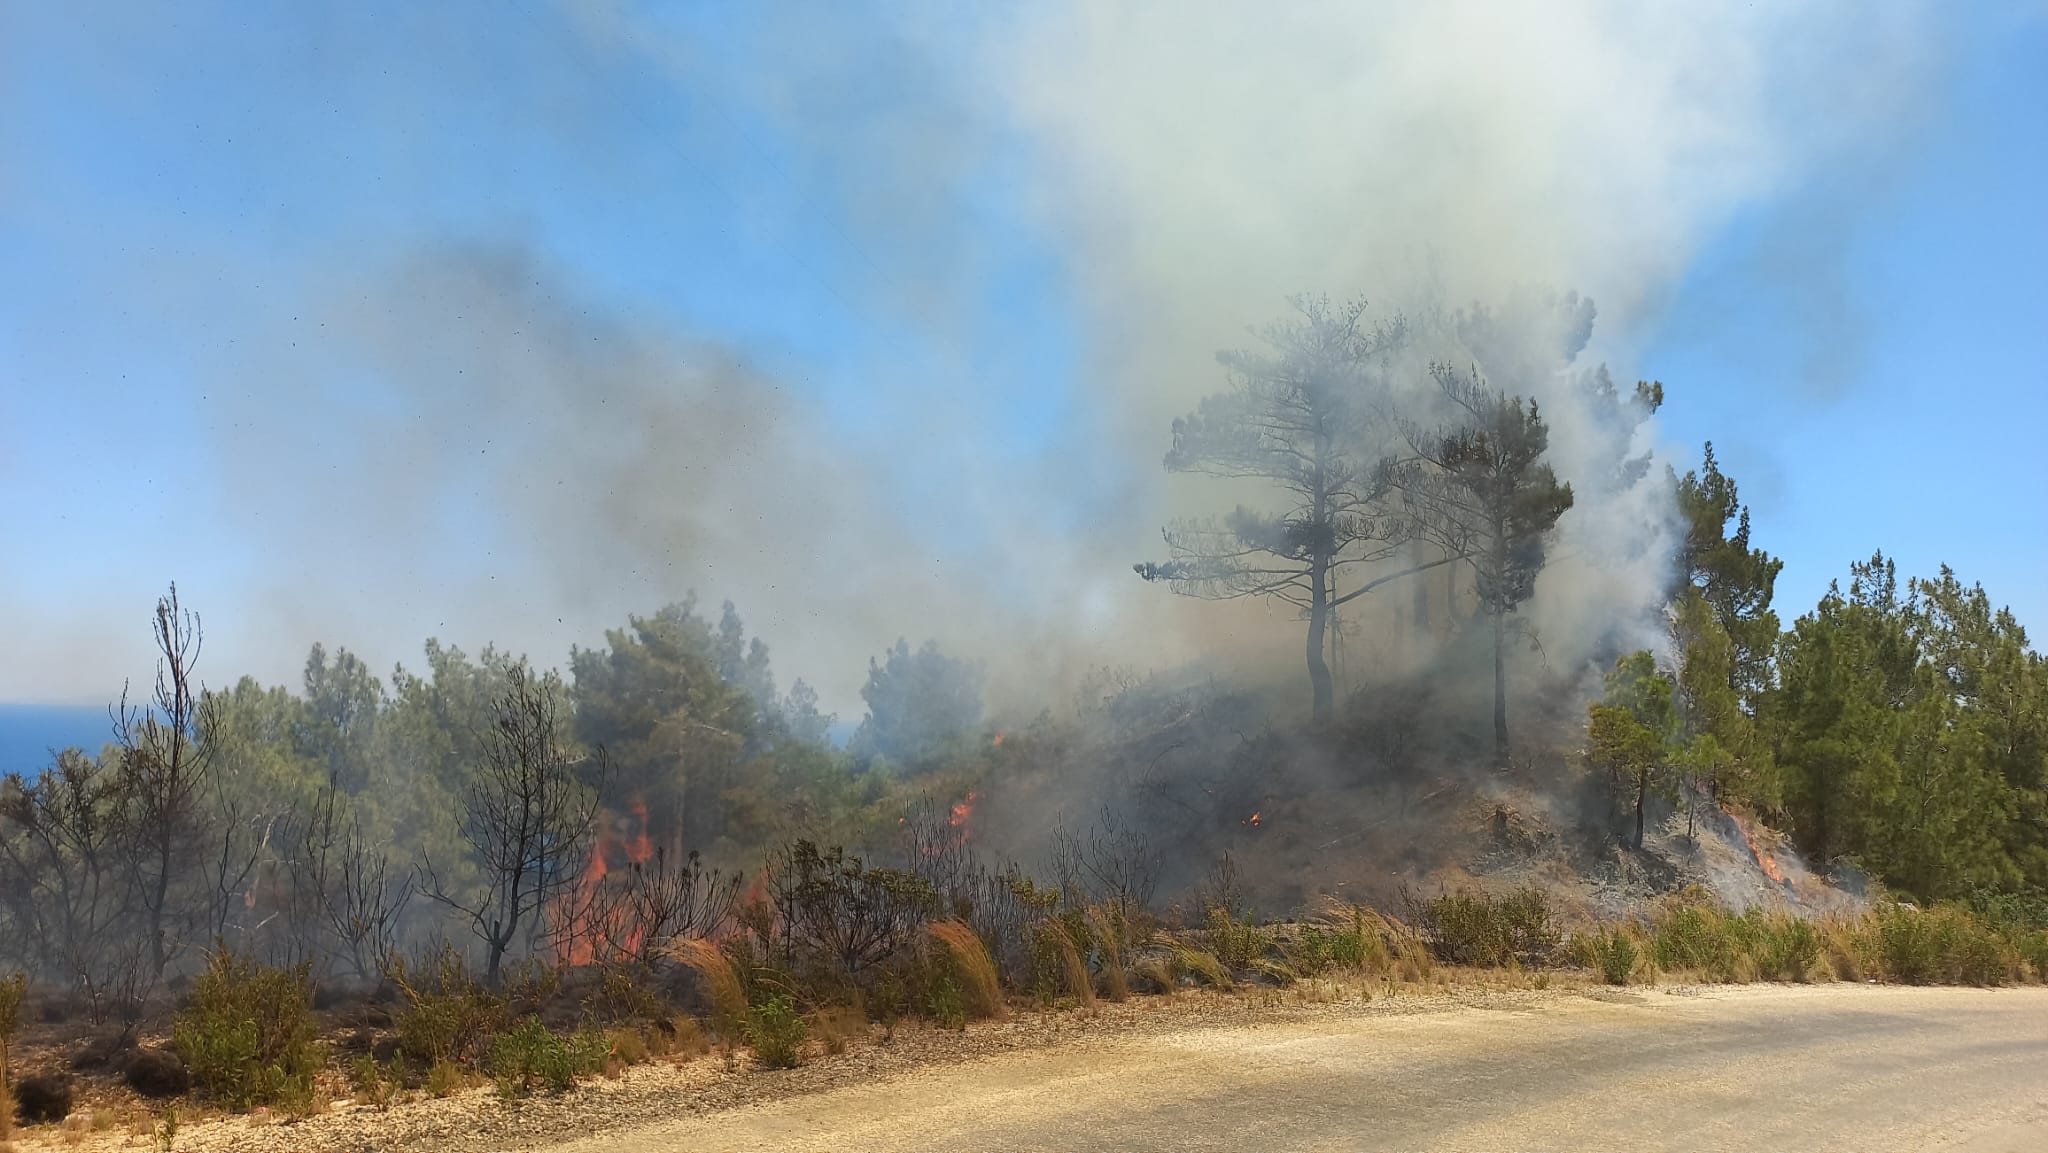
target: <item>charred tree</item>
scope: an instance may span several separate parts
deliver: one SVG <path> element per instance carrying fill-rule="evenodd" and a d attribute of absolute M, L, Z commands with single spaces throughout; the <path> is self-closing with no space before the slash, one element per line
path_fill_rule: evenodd
<path fill-rule="evenodd" d="M 596 753 L 594 780 L 580 776 L 558 712 L 559 689 L 521 664 L 509 670 L 507 687 L 495 701 L 492 722 L 481 743 L 481 758 L 465 796 L 460 828 L 478 875 L 475 885 L 462 887 L 446 882 L 430 857 L 422 858 L 423 893 L 466 918 L 486 950 L 486 980 L 497 985 L 507 951 L 542 920 L 550 907 L 575 890 L 590 853 L 605 766 L 602 748 Z"/>
<path fill-rule="evenodd" d="M 129 807 L 133 833 L 131 865 L 153 975 L 161 977 L 173 954 L 171 931 L 188 912 L 180 881 L 195 874 L 196 859 L 212 836 L 204 806 L 212 779 L 212 754 L 205 736 L 216 708 L 195 680 L 194 669 L 204 643 L 199 616 L 181 607 L 175 583 L 156 605 L 152 629 L 160 660 L 151 705 L 130 708 L 125 690 L 116 717 L 116 736 L 121 748 L 120 789 Z"/>
<path fill-rule="evenodd" d="M 1133 566 L 1142 579 L 1166 582 L 1177 593 L 1209 599 L 1272 597 L 1297 607 L 1307 624 L 1305 647 L 1315 720 L 1327 720 L 1333 708 L 1334 684 L 1326 654 L 1334 613 L 1341 605 L 1388 581 L 1446 563 L 1445 558 L 1417 564 L 1339 594 L 1338 578 L 1349 570 L 1402 556 L 1410 539 L 1409 521 L 1394 506 L 1394 469 L 1385 450 L 1390 444 L 1388 386 L 1383 360 L 1406 339 L 1400 323 L 1364 327 L 1362 301 L 1333 308 L 1324 300 L 1296 298 L 1297 318 L 1264 329 L 1265 350 L 1220 353 L 1233 388 L 1203 400 L 1196 412 L 1174 421 L 1172 447 L 1163 460 L 1168 471 L 1267 481 L 1282 495 L 1277 508 L 1267 512 L 1241 506 L 1223 518 L 1173 523 L 1164 532 L 1170 560 Z"/>

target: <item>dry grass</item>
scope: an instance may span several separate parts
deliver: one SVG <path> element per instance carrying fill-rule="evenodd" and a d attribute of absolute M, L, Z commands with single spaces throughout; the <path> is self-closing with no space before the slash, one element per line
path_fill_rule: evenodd
<path fill-rule="evenodd" d="M 845 1052 L 852 1044 L 866 1039 L 869 1029 L 869 1023 L 864 1012 L 850 1005 L 821 1009 L 813 1015 L 811 1032 L 828 1055 L 837 1055 Z"/>
<path fill-rule="evenodd" d="M 714 1024 L 722 1034 L 731 1034 L 747 1017 L 749 1008 L 743 985 L 729 957 L 713 942 L 700 938 L 682 938 L 670 945 L 670 955 L 699 976 L 714 1013 Z"/>
<path fill-rule="evenodd" d="M 16 1106 L 11 1084 L 5 1076 L 0 1076 L 0 1140 L 6 1140 L 12 1137 L 15 1123 Z"/>
<path fill-rule="evenodd" d="M 1042 922 L 1039 930 L 1044 947 L 1050 951 L 1062 977 L 1066 992 L 1074 997 L 1083 1007 L 1092 1007 L 1096 1000 L 1093 984 L 1085 962 L 1064 923 L 1055 918 Z"/>
<path fill-rule="evenodd" d="M 1005 1004 L 996 968 L 984 943 L 970 926 L 959 920 L 941 920 L 929 924 L 929 933 L 948 957 L 970 1016 L 981 1019 L 997 1019 L 1005 1015 Z"/>
<path fill-rule="evenodd" d="M 1087 910 L 1088 924 L 1098 943 L 1102 966 L 1103 993 L 1113 1002 L 1122 1002 L 1129 997 L 1129 983 L 1124 959 L 1126 931 L 1127 927 L 1121 914 L 1109 907 L 1095 906 Z"/>

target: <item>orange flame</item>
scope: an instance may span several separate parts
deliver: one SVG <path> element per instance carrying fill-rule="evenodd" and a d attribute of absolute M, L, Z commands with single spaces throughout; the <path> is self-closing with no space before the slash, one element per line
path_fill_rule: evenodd
<path fill-rule="evenodd" d="M 1255 811 L 1250 817 L 1246 819 L 1241 823 L 1254 827 L 1260 826 L 1262 822 L 1262 811 Z"/>
<path fill-rule="evenodd" d="M 968 826 L 978 794 L 970 790 L 962 801 L 952 806 L 947 826 L 960 830 L 960 839 L 963 843 L 969 838 L 970 832 Z"/>
<path fill-rule="evenodd" d="M 999 748 L 1004 742 L 1006 734 L 999 732 L 992 737 L 992 745 Z"/>
<path fill-rule="evenodd" d="M 602 915 L 596 912 L 598 891 L 617 865 L 642 865 L 653 857 L 654 849 L 649 830 L 649 815 L 644 799 L 636 795 L 631 801 L 629 814 L 605 814 L 598 822 L 590 857 L 574 893 L 565 895 L 554 912 L 558 922 L 569 930 L 557 957 L 567 965 L 589 964 L 597 959 L 596 952 L 600 938 L 635 952 L 645 940 L 645 926 L 625 923 L 635 913 L 623 904 Z"/>
<path fill-rule="evenodd" d="M 1762 870 L 1770 879 L 1782 885 L 1790 882 L 1772 854 L 1760 848 L 1746 825 L 1739 817 L 1734 822 L 1746 845 Z"/>

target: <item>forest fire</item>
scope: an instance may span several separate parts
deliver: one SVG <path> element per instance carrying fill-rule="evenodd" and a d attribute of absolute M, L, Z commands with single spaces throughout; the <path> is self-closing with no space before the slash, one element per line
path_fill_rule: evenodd
<path fill-rule="evenodd" d="M 1252 827 L 1259 827 L 1262 823 L 1262 811 L 1256 811 L 1240 823 Z"/>
<path fill-rule="evenodd" d="M 949 828 L 960 830 L 959 839 L 963 843 L 968 840 L 970 834 L 968 823 L 972 815 L 977 796 L 975 792 L 969 791 L 963 800 L 953 805 L 947 822 Z"/>
<path fill-rule="evenodd" d="M 557 922 L 571 928 L 558 950 L 563 961 L 573 965 L 593 962 L 600 941 L 628 952 L 636 952 L 645 940 L 645 926 L 630 924 L 634 914 L 631 904 L 603 901 L 604 882 L 616 871 L 647 863 L 654 855 L 654 846 L 648 831 L 649 817 L 645 800 L 635 795 L 626 814 L 608 814 L 599 821 L 588 864 L 578 885 L 558 911 Z"/>
<path fill-rule="evenodd" d="M 1789 885 L 1789 879 L 1772 854 L 1759 847 L 1746 822 L 1738 817 L 1733 821 L 1750 852 L 1764 873 L 1774 881 L 1782 885 Z"/>

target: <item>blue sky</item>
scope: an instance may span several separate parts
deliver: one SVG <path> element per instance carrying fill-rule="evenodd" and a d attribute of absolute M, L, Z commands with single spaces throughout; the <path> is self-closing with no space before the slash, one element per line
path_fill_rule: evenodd
<path fill-rule="evenodd" d="M 335 287 L 372 279 L 423 246 L 506 245 L 535 254 L 573 288 L 574 307 L 742 351 L 854 444 L 906 521 L 935 527 L 933 548 L 971 554 L 1001 532 L 950 479 L 956 456 L 897 450 L 891 440 L 937 404 L 983 436 L 950 452 L 998 458 L 1045 489 L 1037 509 L 1048 526 L 1086 526 L 1155 468 L 1156 448 L 1135 461 L 1105 455 L 1084 367 L 1094 333 L 1068 245 L 1032 206 L 1041 153 L 1030 138 L 882 24 L 822 8 L 777 18 L 743 6 L 702 5 L 645 17 L 666 45 L 618 44 L 567 9 L 545 4 L 353 5 L 327 10 L 198 3 L 166 8 L 87 3 L 9 6 L 0 21 L 0 597 L 32 627 L 27 660 L 0 673 L 0 699 L 98 700 L 113 667 L 133 668 L 146 599 L 172 575 L 217 605 L 283 595 L 305 571 L 348 572 L 350 546 L 313 558 L 269 529 L 293 494 L 237 495 L 253 481 L 231 461 L 267 428 L 246 415 L 287 408 L 316 429 L 405 404 L 391 382 L 346 361 L 306 378 L 268 379 L 223 369 L 307 326 L 310 344 Z M 1945 561 L 2047 631 L 2048 285 L 2048 21 L 1975 8 L 1920 122 L 1860 159 L 1767 190 L 1718 217 L 1650 320 L 1621 340 L 1671 390 L 1662 435 L 1691 454 L 1710 438 L 1754 507 L 1758 543 L 1786 557 L 1779 609 L 1795 616 L 1852 560 L 1882 546 L 1916 574 Z M 500 535 L 477 489 L 459 484 L 420 495 L 445 544 L 406 572 L 422 585 L 478 579 Z M 230 633 L 222 661 L 289 676 L 304 638 Z M 785 62 L 831 96 L 788 116 L 789 90 L 754 85 Z M 792 20 L 824 20 L 839 43 L 825 66 L 790 45 Z M 987 31 L 964 5 L 918 42 L 970 41 Z M 901 117 L 904 132 L 867 131 L 879 108 Z M 411 637 L 435 630 L 428 612 L 402 622 Z M 118 642 L 118 660 L 78 656 Z"/>

